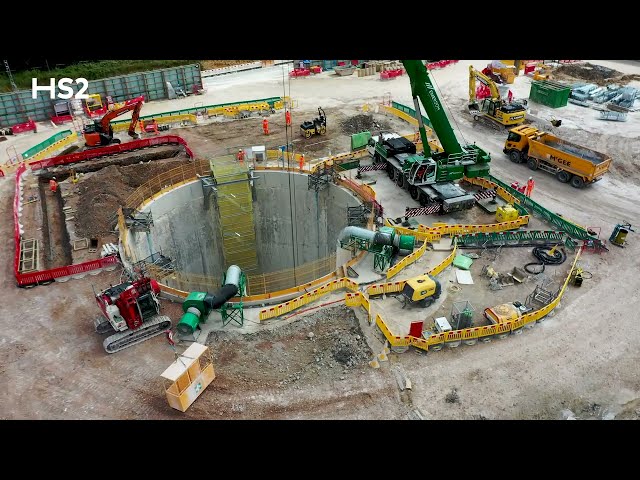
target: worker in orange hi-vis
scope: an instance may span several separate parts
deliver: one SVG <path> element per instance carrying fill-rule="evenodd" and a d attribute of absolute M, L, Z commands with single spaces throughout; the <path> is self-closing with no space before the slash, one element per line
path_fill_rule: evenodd
<path fill-rule="evenodd" d="M 49 182 L 50 189 L 54 194 L 57 192 L 58 184 L 55 177 L 53 177 Z"/>
<path fill-rule="evenodd" d="M 304 156 L 302 153 L 299 158 L 299 169 L 302 171 L 304 167 Z"/>
<path fill-rule="evenodd" d="M 528 181 L 527 182 L 525 193 L 526 196 L 531 197 L 531 195 L 535 185 L 535 183 L 532 177 L 529 177 Z"/>
<path fill-rule="evenodd" d="M 286 126 L 291 126 L 291 116 L 290 111 L 287 110 L 285 113 Z"/>
<path fill-rule="evenodd" d="M 239 149 L 237 155 L 237 159 L 239 162 L 243 162 L 245 157 L 245 152 L 241 149 Z"/>
<path fill-rule="evenodd" d="M 268 135 L 269 133 L 269 123 L 267 118 L 264 118 L 262 123 L 264 135 Z"/>

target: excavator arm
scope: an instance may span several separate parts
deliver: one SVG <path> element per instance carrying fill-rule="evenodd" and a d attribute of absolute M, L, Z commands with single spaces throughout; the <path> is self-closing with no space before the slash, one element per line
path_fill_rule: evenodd
<path fill-rule="evenodd" d="M 499 91 L 495 82 L 487 76 L 481 72 L 474 69 L 474 68 L 471 64 L 469 67 L 469 91 L 470 103 L 476 103 L 476 84 L 475 82 L 476 78 L 485 85 L 489 87 L 492 99 L 496 100 L 500 100 L 501 98 Z"/>
<path fill-rule="evenodd" d="M 137 138 L 140 136 L 134 131 L 138 122 L 139 117 L 143 102 L 141 101 L 135 105 L 132 115 L 131 122 L 129 126 L 128 133 L 130 137 Z"/>
<path fill-rule="evenodd" d="M 109 132 L 110 122 L 115 118 L 129 111 L 133 111 L 131 122 L 129 129 L 129 135 L 135 138 L 136 137 L 135 130 L 143 103 L 143 97 L 139 97 L 136 101 L 130 103 L 120 108 L 112 110 L 105 114 L 100 121 L 102 132 Z"/>
<path fill-rule="evenodd" d="M 423 123 L 418 102 L 419 98 L 425 110 L 434 130 L 444 149 L 447 154 L 459 154 L 464 152 L 454 133 L 443 106 L 436 92 L 424 63 L 420 60 L 401 60 L 410 79 L 412 96 L 414 101 L 419 129 L 423 145 L 425 158 L 430 156 L 431 152 L 429 147 L 427 135 Z"/>

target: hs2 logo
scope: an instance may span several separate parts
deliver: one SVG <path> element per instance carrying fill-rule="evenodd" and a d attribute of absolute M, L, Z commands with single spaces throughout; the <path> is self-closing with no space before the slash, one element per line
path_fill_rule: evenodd
<path fill-rule="evenodd" d="M 74 80 L 77 85 L 82 85 L 77 94 L 74 95 L 74 92 L 70 85 L 74 83 L 73 79 L 64 77 L 57 81 L 57 87 L 62 92 L 58 94 L 57 98 L 62 99 L 68 99 L 72 98 L 81 99 L 87 99 L 88 95 L 85 93 L 88 88 L 88 81 L 84 78 L 78 78 Z M 38 86 L 38 78 L 32 78 L 32 98 L 37 100 L 38 91 L 49 91 L 50 99 L 56 99 L 55 90 L 56 82 L 54 78 L 50 78 L 50 84 L 47 86 Z"/>

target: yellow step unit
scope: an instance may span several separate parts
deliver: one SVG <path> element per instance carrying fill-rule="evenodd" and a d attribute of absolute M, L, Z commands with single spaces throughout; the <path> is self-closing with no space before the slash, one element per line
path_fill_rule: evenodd
<path fill-rule="evenodd" d="M 495 218 L 498 223 L 506 222 L 518 219 L 519 215 L 518 210 L 514 208 L 511 204 L 506 204 L 501 206 L 496 209 L 496 213 Z"/>
<path fill-rule="evenodd" d="M 197 343 L 192 343 L 161 375 L 165 385 L 165 391 L 168 402 L 172 408 L 185 412 L 215 378 L 215 372 L 213 367 L 211 351 L 207 346 Z"/>

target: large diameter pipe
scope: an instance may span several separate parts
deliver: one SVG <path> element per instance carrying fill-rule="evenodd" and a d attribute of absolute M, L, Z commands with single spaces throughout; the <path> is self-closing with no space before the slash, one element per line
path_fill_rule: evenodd
<path fill-rule="evenodd" d="M 235 285 L 238 289 L 240 286 L 240 282 L 242 270 L 236 265 L 231 265 L 228 269 L 226 273 L 225 281 L 224 285 Z"/>
<path fill-rule="evenodd" d="M 373 243 L 379 245 L 393 245 L 394 243 L 394 239 L 395 235 L 393 233 L 379 232 L 375 232 Z"/>
<path fill-rule="evenodd" d="M 176 328 L 178 332 L 184 335 L 189 335 L 194 333 L 196 328 L 199 324 L 201 316 L 201 312 L 197 308 L 193 307 L 189 307 L 182 317 L 178 324 Z"/>
<path fill-rule="evenodd" d="M 353 236 L 364 239 L 375 244 L 374 240 L 376 233 L 370 230 L 364 228 L 353 226 L 346 226 L 340 233 L 337 240 L 341 243 L 349 239 L 349 237 Z"/>
<path fill-rule="evenodd" d="M 210 310 L 214 310 L 219 308 L 223 305 L 230 299 L 234 297 L 238 291 L 238 286 L 231 284 L 226 284 L 218 290 L 215 294 L 207 294 L 204 300 L 205 303 Z"/>

